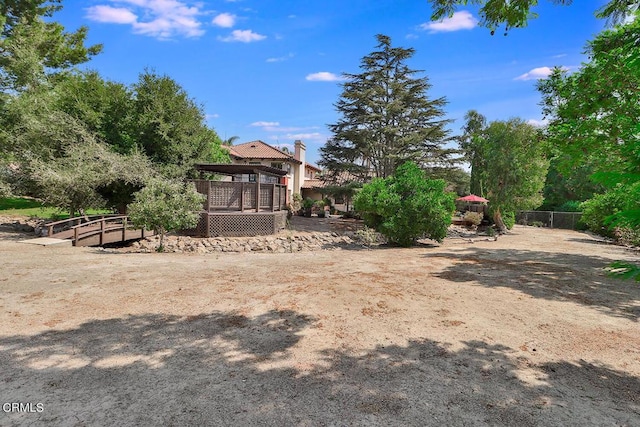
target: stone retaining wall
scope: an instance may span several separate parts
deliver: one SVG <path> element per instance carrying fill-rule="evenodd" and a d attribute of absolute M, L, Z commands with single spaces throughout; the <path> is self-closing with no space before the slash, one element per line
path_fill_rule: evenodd
<path fill-rule="evenodd" d="M 370 237 L 354 232 L 349 232 L 342 234 L 327 232 L 296 234 L 288 233 L 272 236 L 242 237 L 229 237 L 197 238 L 186 236 L 166 236 L 164 244 L 164 252 L 189 253 L 236 252 L 259 252 L 286 253 L 306 251 L 331 250 L 350 248 L 364 248 L 383 243 L 383 239 L 379 238 L 373 243 Z M 153 252 L 159 247 L 159 235 L 133 243 L 128 249 L 134 252 Z"/>

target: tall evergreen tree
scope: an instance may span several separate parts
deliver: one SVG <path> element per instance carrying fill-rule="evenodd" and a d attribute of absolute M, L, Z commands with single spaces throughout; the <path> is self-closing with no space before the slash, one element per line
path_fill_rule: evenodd
<path fill-rule="evenodd" d="M 59 0 L 5 0 L 0 3 L 0 90 L 5 97 L 7 92 L 20 92 L 33 89 L 46 81 L 47 77 L 54 76 L 79 64 L 86 62 L 102 50 L 102 45 L 85 46 L 88 28 L 83 26 L 73 32 L 66 32 L 64 26 L 57 22 L 42 19 L 51 16 L 62 8 Z"/>
<path fill-rule="evenodd" d="M 486 128 L 487 124 L 486 118 L 476 110 L 469 110 L 465 115 L 465 124 L 462 128 L 463 134 L 457 138 L 465 160 L 468 161 L 471 167 L 470 188 L 470 193 L 485 197 L 486 195 L 486 179 L 485 175 L 486 167 L 486 162 L 482 150 L 483 147 L 481 137 L 482 131 Z"/>
<path fill-rule="evenodd" d="M 427 77 L 414 77 L 421 71 L 411 69 L 406 63 L 416 52 L 411 48 L 392 47 L 390 37 L 378 34 L 376 50 L 361 59 L 361 72 L 357 74 L 344 74 L 346 81 L 343 85 L 343 91 L 335 107 L 342 117 L 334 124 L 328 125 L 334 136 L 321 150 L 321 164 L 331 174 L 342 174 L 346 171 L 362 183 L 372 176 L 384 178 L 393 175 L 397 167 L 407 161 L 413 161 L 423 166 L 439 164 L 447 160 L 453 151 L 445 149 L 444 145 L 449 139 L 449 132 L 445 127 L 449 120 L 443 119 L 446 102 L 445 98 L 430 99 L 427 95 L 430 85 Z"/>

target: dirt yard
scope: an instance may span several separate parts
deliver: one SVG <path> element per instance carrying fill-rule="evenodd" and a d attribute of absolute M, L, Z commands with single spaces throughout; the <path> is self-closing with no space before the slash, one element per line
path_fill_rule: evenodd
<path fill-rule="evenodd" d="M 638 253 L 604 243 L 583 233 L 516 226 L 511 234 L 494 241 L 460 238 L 409 249 L 389 248 L 272 254 L 142 254 L 93 248 L 43 247 L 17 243 L 25 235 L 0 234 L 0 394 L 3 406 L 0 425 L 125 426 L 178 426 L 233 425 L 318 426 L 377 425 L 640 426 L 640 284 L 607 278 L 602 270 L 611 260 L 639 260 Z M 7 412 L 7 403 L 32 403 L 31 411 Z"/>

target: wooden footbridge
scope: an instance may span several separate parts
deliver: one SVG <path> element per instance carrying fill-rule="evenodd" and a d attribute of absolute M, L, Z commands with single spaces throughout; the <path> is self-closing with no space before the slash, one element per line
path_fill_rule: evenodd
<path fill-rule="evenodd" d="M 128 216 L 122 215 L 94 215 L 90 216 L 77 217 L 46 224 L 46 237 L 57 239 L 66 239 L 71 240 L 74 246 L 101 246 L 110 243 L 122 242 L 139 239 L 154 235 L 153 231 L 141 229 L 136 229 L 130 222 Z"/>

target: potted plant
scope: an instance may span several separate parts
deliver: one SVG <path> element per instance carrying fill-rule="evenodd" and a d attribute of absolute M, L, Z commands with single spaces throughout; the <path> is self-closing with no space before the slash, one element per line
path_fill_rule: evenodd
<path fill-rule="evenodd" d="M 302 207 L 304 212 L 304 216 L 307 217 L 311 217 L 314 204 L 314 200 L 313 200 L 309 198 L 305 198 L 302 203 Z"/>
<path fill-rule="evenodd" d="M 324 208 L 325 206 L 325 202 L 322 200 L 317 200 L 319 201 L 315 201 L 314 206 L 315 209 L 319 218 L 324 218 L 325 216 L 325 212 Z"/>

